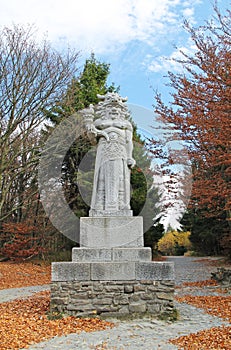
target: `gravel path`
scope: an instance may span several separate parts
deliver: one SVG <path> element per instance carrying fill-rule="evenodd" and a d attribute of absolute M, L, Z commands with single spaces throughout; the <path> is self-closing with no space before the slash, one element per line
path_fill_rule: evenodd
<path fill-rule="evenodd" d="M 29 347 L 29 350 L 41 349 L 52 350 L 58 349 L 67 350 L 72 350 L 76 349 L 83 350 L 93 349 L 102 350 L 138 350 L 142 349 L 149 350 L 155 350 L 159 349 L 164 350 L 178 349 L 177 347 L 169 343 L 168 340 L 183 335 L 196 332 L 200 330 L 229 324 L 216 317 L 210 316 L 197 308 L 184 304 L 175 303 L 180 315 L 180 319 L 175 322 L 166 322 L 147 318 L 140 320 L 121 322 L 115 321 L 116 327 L 112 329 L 90 333 L 83 332 L 79 334 L 71 334 L 67 336 L 56 337 L 48 341 Z"/>
<path fill-rule="evenodd" d="M 49 290 L 50 287 L 48 283 L 47 285 L 33 286 L 26 287 L 20 288 L 13 288 L 0 290 L 0 303 L 7 302 L 11 301 L 15 299 L 24 298 L 28 297 L 34 294 L 35 293 L 40 292 L 45 290 Z"/>
<path fill-rule="evenodd" d="M 175 304 L 180 316 L 176 322 L 170 322 L 147 318 L 129 321 L 121 321 L 109 319 L 117 325 L 112 329 L 90 333 L 82 332 L 78 334 L 71 334 L 67 336 L 57 337 L 47 341 L 29 347 L 29 350 L 41 349 L 52 350 L 56 349 L 65 350 L 72 350 L 76 349 L 83 350 L 125 350 L 140 350 L 141 348 L 149 350 L 166 350 L 177 349 L 177 347 L 167 342 L 169 339 L 206 329 L 223 325 L 228 325 L 228 323 L 221 319 L 207 314 L 202 310 L 189 305 L 175 302 Z M 197 281 L 210 279 L 212 270 L 213 272 L 217 268 L 206 263 L 207 258 L 200 259 L 191 257 L 170 257 L 166 260 L 175 262 L 176 280 L 176 285 L 189 281 Z M 42 290 L 47 289 L 47 285 L 37 287 L 18 288 L 5 291 L 5 302 L 7 294 L 12 298 L 15 289 L 17 294 L 21 289 L 20 297 L 25 292 L 29 294 Z M 183 293 L 184 289 L 176 289 L 177 294 Z M 3 296 L 3 291 L 0 291 L 0 301 Z M 200 295 L 207 292 L 199 290 Z"/>
<path fill-rule="evenodd" d="M 211 279 L 211 272 L 216 271 L 216 267 L 208 263 L 210 260 L 215 262 L 220 260 L 222 258 L 210 257 L 204 257 L 200 258 L 196 257 L 185 257 L 181 256 L 177 257 L 167 257 L 167 261 L 174 262 L 175 268 L 175 282 L 177 286 L 185 282 L 193 282 Z"/>

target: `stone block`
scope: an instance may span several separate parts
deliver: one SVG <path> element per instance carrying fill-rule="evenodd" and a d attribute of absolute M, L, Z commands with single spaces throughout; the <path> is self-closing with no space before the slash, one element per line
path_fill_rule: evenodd
<path fill-rule="evenodd" d="M 159 290 L 158 286 L 151 285 L 147 287 L 147 291 L 155 292 L 159 291 Z"/>
<path fill-rule="evenodd" d="M 156 302 L 151 304 L 149 302 L 147 305 L 147 311 L 151 313 L 152 314 L 159 314 L 161 310 L 161 304 L 160 304 Z"/>
<path fill-rule="evenodd" d="M 142 284 L 136 284 L 134 287 L 134 292 L 146 291 L 147 290 L 147 286 L 146 286 Z"/>
<path fill-rule="evenodd" d="M 135 302 L 139 302 L 141 298 L 141 294 L 135 293 L 133 293 L 130 297 L 130 302 L 133 302 L 131 303 Z"/>
<path fill-rule="evenodd" d="M 135 303 L 131 303 L 129 306 L 129 311 L 132 313 L 142 313 L 146 312 L 146 309 L 147 307 L 145 302 L 139 302 Z"/>
<path fill-rule="evenodd" d="M 160 291 L 162 287 L 160 281 L 150 281 L 151 283 L 157 290 L 153 292 L 146 290 L 147 291 L 142 291 L 143 286 L 148 289 L 151 285 L 147 284 L 147 279 L 144 284 L 140 281 L 131 280 L 129 281 L 92 281 L 78 281 L 56 282 L 51 282 L 51 312 L 64 312 L 65 314 L 72 315 L 79 317 L 90 317 L 93 315 L 120 317 L 129 314 L 134 314 L 134 316 L 143 315 L 146 311 L 154 316 L 167 315 L 171 316 L 173 314 L 174 304 L 172 299 L 173 295 L 171 286 L 164 292 Z M 76 286 L 83 288 L 86 288 L 86 292 L 80 291 Z M 124 287 L 120 290 L 114 292 L 114 287 L 120 287 Z M 87 298 L 88 294 L 94 293 L 94 298 Z M 98 285 L 102 286 L 103 290 L 98 290 Z M 132 289 L 127 290 L 128 287 L 132 287 Z M 91 263 L 95 265 L 100 263 Z M 96 286 L 97 291 L 94 290 Z"/>
<path fill-rule="evenodd" d="M 165 280 L 174 280 L 174 264 L 170 262 L 136 262 L 136 279 L 139 280 L 160 280 L 158 281 Z"/>
<path fill-rule="evenodd" d="M 135 278 L 135 262 L 104 262 L 100 263 L 95 262 L 97 263 L 91 263 L 91 279 L 93 280 L 108 281 L 113 281 L 121 280 L 119 281 L 128 280 L 134 280 Z"/>
<path fill-rule="evenodd" d="M 129 314 L 129 309 L 128 305 L 122 305 L 121 307 L 120 305 L 119 313 L 119 317 L 121 315 L 125 315 Z"/>
<path fill-rule="evenodd" d="M 150 293 L 146 292 L 146 293 L 141 294 L 140 298 L 143 300 L 152 300 L 156 297 L 152 294 L 154 293 Z"/>
<path fill-rule="evenodd" d="M 97 314 L 106 313 L 107 316 L 111 315 L 112 316 L 118 311 L 118 307 L 117 307 L 110 305 L 96 305 L 97 309 Z"/>
<path fill-rule="evenodd" d="M 97 248 L 103 248 L 126 247 L 143 247 L 143 217 L 81 217 L 80 220 L 80 247 Z"/>
<path fill-rule="evenodd" d="M 104 285 L 103 284 L 99 282 L 95 282 L 95 284 L 93 286 L 93 291 L 96 292 L 102 292 L 104 289 Z"/>
<path fill-rule="evenodd" d="M 111 305 L 113 300 L 113 297 L 104 296 L 101 298 L 95 299 L 94 301 L 94 305 Z"/>
<path fill-rule="evenodd" d="M 80 302 L 76 305 L 77 304 L 71 304 L 67 305 L 66 309 L 71 311 L 90 311 L 94 310 L 94 309 L 93 305 L 88 303 L 89 304 L 85 304 Z"/>
<path fill-rule="evenodd" d="M 124 292 L 128 294 L 130 294 L 134 292 L 134 285 L 126 285 L 128 284 L 124 285 Z"/>
<path fill-rule="evenodd" d="M 160 293 L 156 293 L 157 298 L 159 299 L 168 300 L 172 301 L 173 299 L 173 293 L 169 293 L 161 292 Z"/>
<path fill-rule="evenodd" d="M 52 264 L 52 274 L 51 272 L 52 277 L 52 281 L 73 281 L 86 280 L 90 280 L 90 263 L 60 262 L 55 262 L 53 263 Z"/>
<path fill-rule="evenodd" d="M 52 301 L 53 304 L 60 305 L 66 304 L 68 300 L 67 298 L 65 299 L 66 298 L 56 297 L 58 298 L 53 298 Z"/>
<path fill-rule="evenodd" d="M 106 285 L 105 287 L 105 291 L 107 292 L 111 292 L 115 293 L 117 292 L 122 293 L 124 289 L 125 288 L 121 285 Z"/>
<path fill-rule="evenodd" d="M 112 251 L 112 260 L 115 261 L 148 261 L 150 262 L 152 257 L 151 248 L 147 247 L 144 247 L 140 248 L 113 248 Z"/>
<path fill-rule="evenodd" d="M 72 251 L 72 261 L 75 262 L 93 262 L 98 261 L 96 262 L 103 261 L 111 261 L 112 259 L 112 251 L 111 249 L 91 248 L 87 248 L 81 247 L 79 248 L 73 248 Z"/>
<path fill-rule="evenodd" d="M 121 294 L 114 297 L 113 301 L 114 305 L 124 305 L 129 304 L 129 302 L 128 295 L 124 294 L 121 293 Z"/>
<path fill-rule="evenodd" d="M 79 291 L 74 291 L 73 295 L 72 296 L 73 299 L 75 299 L 88 300 L 89 298 L 88 293 L 83 293 L 85 294 L 81 293 L 77 292 Z"/>

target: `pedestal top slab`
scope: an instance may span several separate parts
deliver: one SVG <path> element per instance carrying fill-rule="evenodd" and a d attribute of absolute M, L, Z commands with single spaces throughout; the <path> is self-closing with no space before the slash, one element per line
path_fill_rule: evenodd
<path fill-rule="evenodd" d="M 126 247 L 143 247 L 143 217 L 81 217 L 80 220 L 80 247 L 97 248 L 103 248 Z"/>
<path fill-rule="evenodd" d="M 95 248 L 77 247 L 72 249 L 72 262 L 92 262 L 121 261 L 140 261 L 147 262 L 151 261 L 152 257 L 151 248 L 147 247 L 143 247 L 109 248 Z"/>

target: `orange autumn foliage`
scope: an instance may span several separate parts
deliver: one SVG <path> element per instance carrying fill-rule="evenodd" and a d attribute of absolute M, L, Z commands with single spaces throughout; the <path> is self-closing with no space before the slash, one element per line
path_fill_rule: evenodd
<path fill-rule="evenodd" d="M 2 248 L 0 249 L 0 253 L 10 259 L 20 261 L 26 260 L 37 256 L 47 251 L 47 249 L 44 244 L 46 239 L 41 235 L 37 233 L 37 228 L 33 225 L 28 222 L 23 222 L 17 223 L 12 222 L 12 223 L 2 223 L 1 241 L 4 242 Z"/>
<path fill-rule="evenodd" d="M 220 349 L 225 350 L 229 350 L 231 341 L 231 326 L 222 326 L 220 327 L 215 327 L 187 335 L 179 337 L 175 339 L 170 339 L 171 343 L 177 346 L 181 349 L 188 350 L 196 350 L 198 349 L 205 350 L 209 349 L 214 350 Z M 188 303 L 196 307 L 202 308 L 208 313 L 214 316 L 220 317 L 230 322 L 231 322 L 231 296 L 200 296 L 184 295 L 186 296 L 176 298 L 178 302 Z M 208 283 L 203 283 L 201 284 L 205 285 Z"/>
<path fill-rule="evenodd" d="M 186 303 L 191 304 L 194 306 L 205 309 L 207 313 L 216 316 L 223 318 L 230 322 L 231 322 L 231 296 L 199 296 L 185 295 L 187 296 L 180 297 L 176 297 L 177 301 Z"/>
<path fill-rule="evenodd" d="M 38 285 L 49 284 L 51 280 L 51 266 L 42 262 L 38 263 L 26 262 L 22 263 L 6 262 L 0 262 L 0 290 L 4 289 L 13 288 L 17 288 L 29 286 L 34 286 Z"/>
<path fill-rule="evenodd" d="M 190 54 L 182 52 L 182 58 L 175 61 L 182 66 L 182 73 L 175 74 L 170 71 L 168 76 L 170 81 L 169 85 L 173 88 L 173 100 L 168 107 L 157 93 L 155 110 L 160 119 L 172 127 L 175 132 L 174 138 L 184 140 L 191 161 L 193 173 L 193 184 L 191 200 L 191 208 L 203 211 L 203 215 L 210 217 L 217 217 L 221 220 L 231 221 L 231 188 L 230 184 L 231 178 L 231 124 L 230 120 L 231 100 L 231 34 L 230 30 L 231 24 L 231 11 L 227 10 L 224 15 L 220 13 L 216 5 L 213 22 L 207 23 L 202 27 L 196 28 L 191 27 L 189 23 L 185 22 L 185 28 L 191 37 L 196 50 Z"/>
<path fill-rule="evenodd" d="M 105 329 L 114 325 L 109 322 L 100 320 L 99 318 L 90 318 L 82 319 L 71 316 L 54 320 L 49 320 L 48 314 L 50 301 L 49 292 L 42 292 L 24 300 L 17 300 L 12 302 L 0 304 L 0 319 L 1 339 L 0 350 L 16 350 L 22 348 L 28 347 L 29 344 L 37 343 L 56 336 L 66 335 L 72 333 L 78 333 L 82 331 L 89 332 Z"/>
<path fill-rule="evenodd" d="M 204 330 L 184 336 L 182 336 L 176 339 L 171 339 L 170 342 L 175 345 L 180 349 L 189 350 L 219 350 L 217 349 L 224 350 L 230 350 L 231 327 L 221 326 L 223 327 L 214 327 L 207 330 Z"/>

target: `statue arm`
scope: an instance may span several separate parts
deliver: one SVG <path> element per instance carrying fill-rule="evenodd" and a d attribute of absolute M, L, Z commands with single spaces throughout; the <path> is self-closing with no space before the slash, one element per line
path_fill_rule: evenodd
<path fill-rule="evenodd" d="M 132 135 L 133 136 L 132 130 L 127 129 L 126 132 L 126 142 L 127 158 L 127 163 L 128 167 L 133 168 L 135 166 L 136 162 L 132 155 L 133 149 Z"/>
<path fill-rule="evenodd" d="M 95 139 L 98 136 L 102 136 L 106 138 L 107 141 L 109 141 L 109 137 L 108 137 L 107 133 L 101 130 L 96 127 L 93 121 L 94 117 L 94 106 L 91 104 L 89 107 L 89 108 L 84 109 L 81 111 L 80 112 L 83 116 L 85 120 L 85 124 L 89 138 L 92 138 L 92 135 Z"/>
<path fill-rule="evenodd" d="M 94 124 L 92 124 L 91 127 L 91 132 L 95 134 L 96 138 L 97 136 L 101 136 L 104 137 L 109 143 L 109 138 L 108 134 L 104 131 L 96 128 Z"/>

